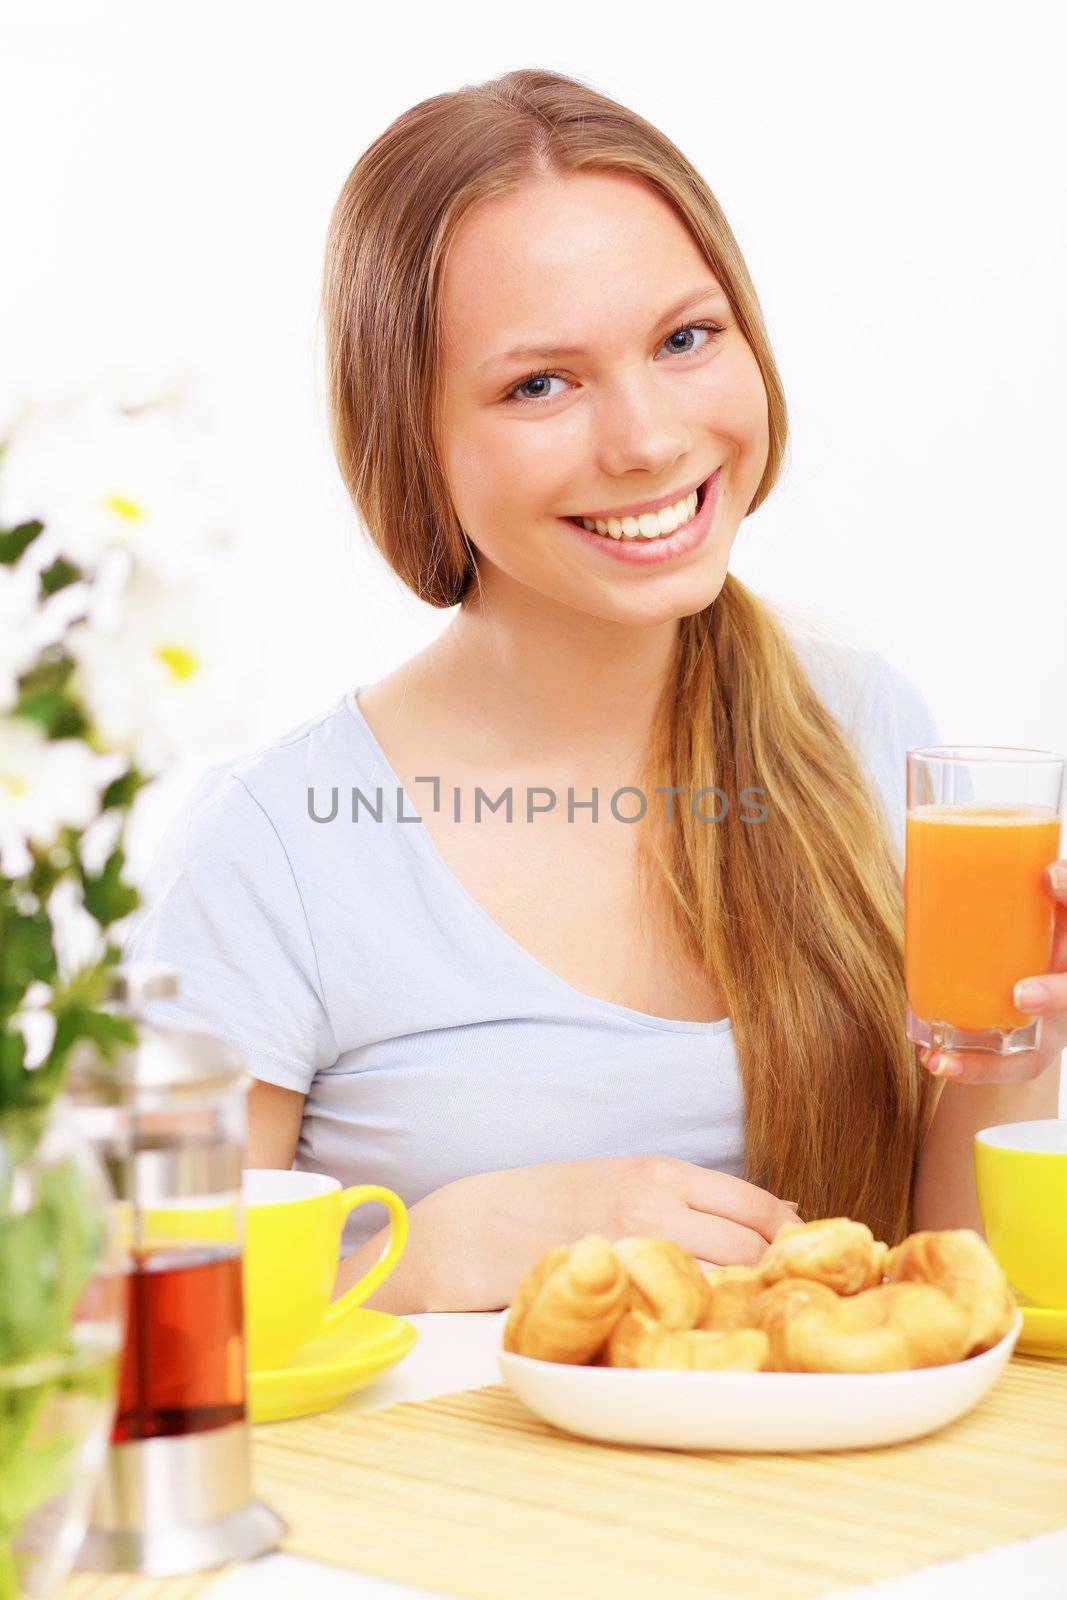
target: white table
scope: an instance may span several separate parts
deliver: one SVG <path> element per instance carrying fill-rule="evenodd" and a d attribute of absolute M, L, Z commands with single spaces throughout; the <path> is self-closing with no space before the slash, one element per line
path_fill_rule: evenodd
<path fill-rule="evenodd" d="M 1062 1530 L 999 1546 L 993 1550 L 919 1569 L 903 1576 L 833 1593 L 833 1600 L 956 1600 L 1003 1600 L 1007 1594 L 1030 1600 L 1067 1600 L 1067 1522 Z M 416 1315 L 407 1319 L 418 1328 L 419 1342 L 398 1366 L 345 1402 L 349 1408 L 370 1411 L 503 1381 L 495 1359 L 499 1313 L 441 1313 Z M 228 1571 L 210 1589 L 211 1600 L 289 1600 L 301 1593 L 309 1600 L 440 1600 L 441 1592 L 417 1588 L 306 1558 L 277 1552 Z"/>

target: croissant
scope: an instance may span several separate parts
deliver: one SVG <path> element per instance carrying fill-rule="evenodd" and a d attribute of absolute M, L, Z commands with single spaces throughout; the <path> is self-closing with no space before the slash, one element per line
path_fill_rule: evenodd
<path fill-rule="evenodd" d="M 790 1370 L 787 1337 L 788 1324 L 798 1311 L 812 1305 L 833 1308 L 841 1299 L 826 1285 L 809 1279 L 785 1278 L 764 1289 L 752 1300 L 750 1309 L 751 1321 L 749 1325 L 765 1332 L 769 1341 L 771 1370 Z"/>
<path fill-rule="evenodd" d="M 767 1292 L 761 1279 L 754 1268 L 739 1266 L 717 1268 L 713 1273 L 704 1274 L 709 1293 L 707 1307 L 698 1327 L 706 1330 L 721 1331 L 758 1328 L 760 1324 L 753 1315 L 756 1302 Z"/>
<path fill-rule="evenodd" d="M 632 1285 L 608 1238 L 593 1234 L 570 1246 L 556 1247 L 547 1251 L 521 1284 L 504 1328 L 503 1347 L 507 1351 L 548 1361 L 582 1364 L 589 1362 L 607 1338 L 624 1311 Z"/>
<path fill-rule="evenodd" d="M 548 1249 L 525 1275 L 517 1288 L 505 1325 L 502 1343 L 505 1350 L 520 1354 L 520 1334 L 530 1309 L 548 1277 L 568 1258 L 571 1246 L 561 1245 Z"/>
<path fill-rule="evenodd" d="M 877 1287 L 828 1303 L 816 1299 L 776 1324 L 773 1354 L 776 1370 L 845 1373 L 863 1373 L 935 1366 L 962 1360 L 967 1354 L 971 1323 L 966 1311 L 933 1285 L 901 1282 Z"/>
<path fill-rule="evenodd" d="M 840 1295 L 853 1295 L 876 1285 L 881 1281 L 888 1245 L 874 1239 L 870 1229 L 864 1224 L 842 1216 L 803 1223 L 783 1223 L 757 1264 L 756 1270 L 766 1286 L 786 1277 L 804 1278 L 823 1283 Z"/>
<path fill-rule="evenodd" d="M 990 1348 L 1010 1328 L 1016 1311 L 1008 1281 L 981 1236 L 969 1229 L 919 1232 L 891 1250 L 860 1223 L 836 1217 L 783 1226 L 755 1268 L 738 1266 L 703 1272 L 699 1263 L 671 1240 L 633 1237 L 614 1244 L 601 1234 L 547 1250 L 519 1283 L 502 1337 L 505 1350 L 549 1361 L 621 1367 L 831 1373 L 879 1372 L 943 1365 Z"/>
<path fill-rule="evenodd" d="M 623 1316 L 609 1339 L 605 1354 L 608 1366 L 672 1369 L 759 1371 L 765 1366 L 769 1348 L 766 1335 L 758 1330 L 738 1330 L 727 1332 L 700 1330 L 668 1330 L 640 1309 L 632 1309 Z"/>
<path fill-rule="evenodd" d="M 700 1324 L 708 1303 L 709 1291 L 703 1272 L 690 1254 L 674 1241 L 660 1238 L 631 1237 L 616 1241 L 614 1248 L 631 1281 L 630 1307 L 643 1310 L 668 1330 L 692 1329 Z"/>
<path fill-rule="evenodd" d="M 1015 1304 L 1007 1278 L 981 1236 L 972 1229 L 915 1232 L 888 1253 L 885 1266 L 890 1282 L 921 1282 L 939 1287 L 969 1313 L 971 1337 L 968 1353 L 977 1354 L 997 1343 L 1011 1327 L 1015 1314 Z"/>

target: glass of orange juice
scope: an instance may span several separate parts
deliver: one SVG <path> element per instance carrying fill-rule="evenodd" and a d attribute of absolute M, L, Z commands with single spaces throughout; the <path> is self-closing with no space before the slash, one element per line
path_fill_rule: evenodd
<path fill-rule="evenodd" d="M 920 1045 L 1011 1054 L 1036 1048 L 1042 1021 L 1017 1010 L 1012 1000 L 1015 982 L 1047 973 L 1051 963 L 1055 904 L 1044 869 L 1060 856 L 1065 757 L 1055 752 L 997 747 L 943 746 L 908 750 L 905 873 L 905 967 L 908 1037 Z"/>

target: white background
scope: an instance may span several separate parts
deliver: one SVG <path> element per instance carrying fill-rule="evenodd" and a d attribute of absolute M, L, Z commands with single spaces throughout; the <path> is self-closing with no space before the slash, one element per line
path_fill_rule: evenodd
<path fill-rule="evenodd" d="M 1063 206 L 1065 11 L 1059 4 L 839 3 L 564 4 L 244 4 L 213 0 L 9 4 L 2 7 L 0 343 L 4 383 L 78 380 L 123 359 L 180 365 L 204 375 L 225 411 L 219 446 L 239 512 L 245 573 L 233 610 L 235 651 L 255 651 L 258 691 L 241 709 L 236 754 L 326 710 L 344 688 L 376 679 L 415 651 L 450 620 L 406 594 L 358 528 L 329 451 L 320 382 L 318 300 L 324 235 L 336 193 L 361 151 L 400 112 L 420 99 L 524 64 L 560 68 L 625 102 L 665 130 L 704 173 L 736 232 L 761 298 L 791 407 L 792 441 L 785 474 L 769 503 L 742 525 L 732 568 L 767 598 L 823 617 L 842 635 L 876 646 L 922 687 L 947 740 L 1067 748 L 1067 548 L 1063 461 L 1067 254 Z M 145 797 L 131 841 L 135 873 L 206 755 L 196 750 Z"/>

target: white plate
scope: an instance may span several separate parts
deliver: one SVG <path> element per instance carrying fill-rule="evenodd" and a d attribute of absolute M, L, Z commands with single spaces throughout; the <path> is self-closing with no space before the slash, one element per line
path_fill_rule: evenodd
<path fill-rule="evenodd" d="M 852 1374 L 648 1370 L 583 1366 L 544 1361 L 497 1349 L 497 1359 L 504 1380 L 533 1412 L 566 1432 L 608 1442 L 679 1449 L 742 1451 L 813 1451 L 881 1446 L 926 1435 L 965 1414 L 990 1389 L 1009 1359 L 1023 1323 L 1018 1313 L 1013 1327 L 995 1347 L 962 1362 L 900 1372 Z M 499 1314 L 500 1340 L 508 1313 Z"/>

